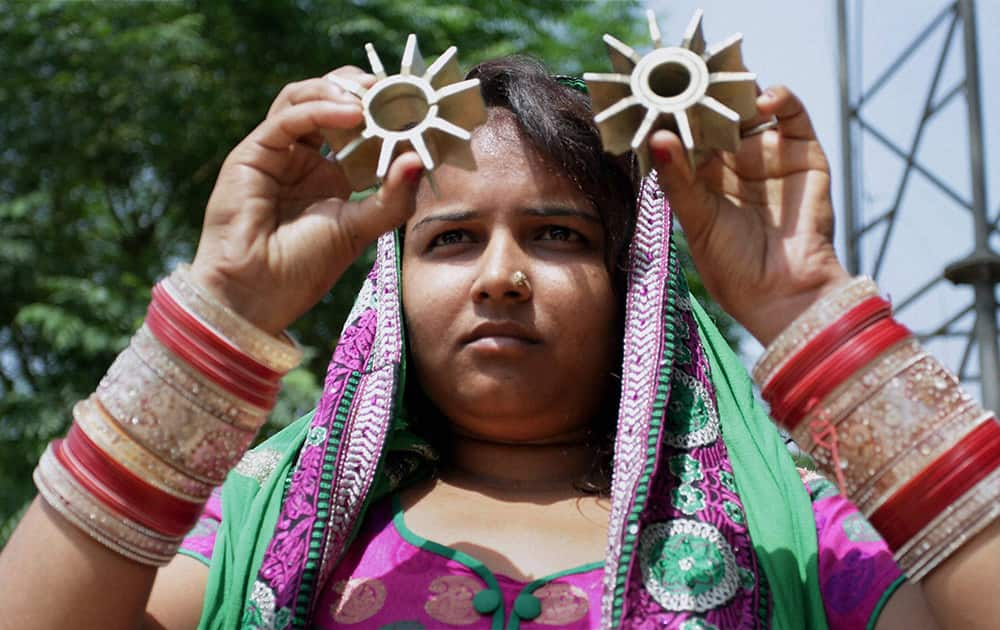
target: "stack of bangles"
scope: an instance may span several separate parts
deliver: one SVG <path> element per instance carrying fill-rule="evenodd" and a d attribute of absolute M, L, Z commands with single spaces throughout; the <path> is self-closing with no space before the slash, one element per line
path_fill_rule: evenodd
<path fill-rule="evenodd" d="M 1000 516 L 1000 423 L 964 391 L 955 377 L 923 349 L 908 329 L 892 318 L 891 304 L 879 296 L 875 284 L 869 278 L 857 278 L 819 300 L 771 344 L 752 372 L 775 419 L 789 431 L 799 446 L 836 479 L 841 493 L 853 501 L 886 540 L 902 570 L 916 582 Z"/>
<path fill-rule="evenodd" d="M 217 302 L 191 281 L 189 267 L 183 266 L 155 286 L 145 322 L 113 364 L 92 396 L 75 404 L 72 425 L 65 438 L 53 441 L 43 453 L 33 477 L 43 499 L 85 533 L 119 554 L 145 564 L 160 566 L 172 560 L 184 536 L 194 526 L 213 488 L 222 483 L 229 470 L 238 463 L 276 402 L 282 376 L 300 362 L 302 352 L 289 337 L 278 338 L 268 335 Z"/>

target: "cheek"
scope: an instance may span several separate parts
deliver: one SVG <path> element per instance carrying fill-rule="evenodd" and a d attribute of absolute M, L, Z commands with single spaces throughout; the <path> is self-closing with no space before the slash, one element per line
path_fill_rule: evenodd
<path fill-rule="evenodd" d="M 459 280 L 455 276 L 416 262 L 409 262 L 404 258 L 402 273 L 402 303 L 409 341 L 418 362 L 442 344 L 433 343 L 435 339 L 440 340 L 450 322 L 454 320 L 456 309 L 460 307 L 462 294 Z"/>

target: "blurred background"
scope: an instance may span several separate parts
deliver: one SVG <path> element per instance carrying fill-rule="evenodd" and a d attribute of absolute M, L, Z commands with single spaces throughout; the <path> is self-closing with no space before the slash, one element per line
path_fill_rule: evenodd
<path fill-rule="evenodd" d="M 879 283 L 893 295 L 907 295 L 942 275 L 944 267 L 974 250 L 974 226 L 968 210 L 912 173 L 914 162 L 946 182 L 961 201 L 975 198 L 965 99 L 953 98 L 927 121 L 924 99 L 940 55 L 962 44 L 947 32 L 949 15 L 930 31 L 926 27 L 955 3 L 942 0 L 758 1 L 707 0 L 595 1 L 541 0 L 468 0 L 450 3 L 426 0 L 253 0 L 238 2 L 182 0 L 0 0 L 0 546 L 35 492 L 29 476 L 44 445 L 67 429 L 73 402 L 88 395 L 142 320 L 153 282 L 179 262 L 192 259 L 204 207 L 220 165 L 228 151 L 258 123 L 282 85 L 349 63 L 368 69 L 363 43 L 373 42 L 390 72 L 398 63 L 407 33 L 416 32 L 426 60 L 456 44 L 463 69 L 495 55 L 517 52 L 541 57 L 555 74 L 610 71 L 601 35 L 608 32 L 645 53 L 650 45 L 643 9 L 655 9 L 667 44 L 676 44 L 696 7 L 705 8 L 705 34 L 709 44 L 743 31 L 745 61 L 763 85 L 786 82 L 806 101 L 834 169 L 834 195 L 841 229 L 837 247 L 847 256 L 857 242 L 858 271 L 869 273 L 880 257 Z M 292 330 L 307 350 L 307 361 L 286 377 L 283 394 L 264 434 L 270 434 L 313 407 L 328 358 L 371 256 L 367 256 Z M 976 323 L 970 289 L 935 280 L 902 317 L 917 332 L 931 332 L 950 322 L 945 335 L 927 335 L 928 342 L 978 389 L 977 345 L 958 333 Z M 995 203 L 1000 177 L 989 158 L 1000 135 L 998 105 L 1000 1 L 977 1 L 981 65 L 985 204 Z M 908 162 L 874 140 L 852 119 L 851 165 L 843 161 L 841 94 L 859 111 L 857 97 L 890 67 L 902 68 L 866 106 L 865 119 L 902 147 L 918 146 Z M 760 347 L 716 308 L 719 323 L 750 364 Z M 837 8 L 847 12 L 850 80 L 842 90 Z M 947 92 L 964 71 L 960 47 L 943 65 L 940 93 Z M 891 218 L 864 232 L 855 229 L 895 208 Z M 915 40 L 922 44 L 904 61 L 896 60 Z M 855 210 L 852 221 L 841 215 L 848 204 Z M 999 243 L 994 225 L 987 242 Z M 844 172 L 854 186 L 845 193 Z M 689 265 L 689 279 L 701 290 Z"/>

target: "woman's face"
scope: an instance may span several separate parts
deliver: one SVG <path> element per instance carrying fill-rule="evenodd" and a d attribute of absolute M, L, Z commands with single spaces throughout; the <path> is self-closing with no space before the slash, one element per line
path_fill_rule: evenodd
<path fill-rule="evenodd" d="M 493 110 L 488 123 L 477 130 L 471 142 L 478 168 L 472 172 L 445 164 L 433 173 L 436 195 L 426 180 L 421 185 L 415 214 L 407 224 L 403 257 L 403 303 L 417 376 L 424 391 L 457 430 L 491 441 L 550 442 L 571 438 L 589 425 L 605 394 L 616 346 L 616 307 L 605 259 L 605 237 L 600 216 L 578 189 L 522 141 L 512 116 L 503 110 Z M 528 284 L 515 282 L 518 270 L 526 276 Z"/>

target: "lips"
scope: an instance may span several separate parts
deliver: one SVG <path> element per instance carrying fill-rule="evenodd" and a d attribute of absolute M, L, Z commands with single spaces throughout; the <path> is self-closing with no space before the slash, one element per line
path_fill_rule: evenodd
<path fill-rule="evenodd" d="M 466 345 L 473 344 L 493 343 L 504 344 L 526 344 L 531 345 L 540 343 L 540 336 L 531 328 L 514 321 L 498 321 L 494 322 L 484 322 L 477 325 L 467 334 L 461 338 L 461 342 Z"/>

